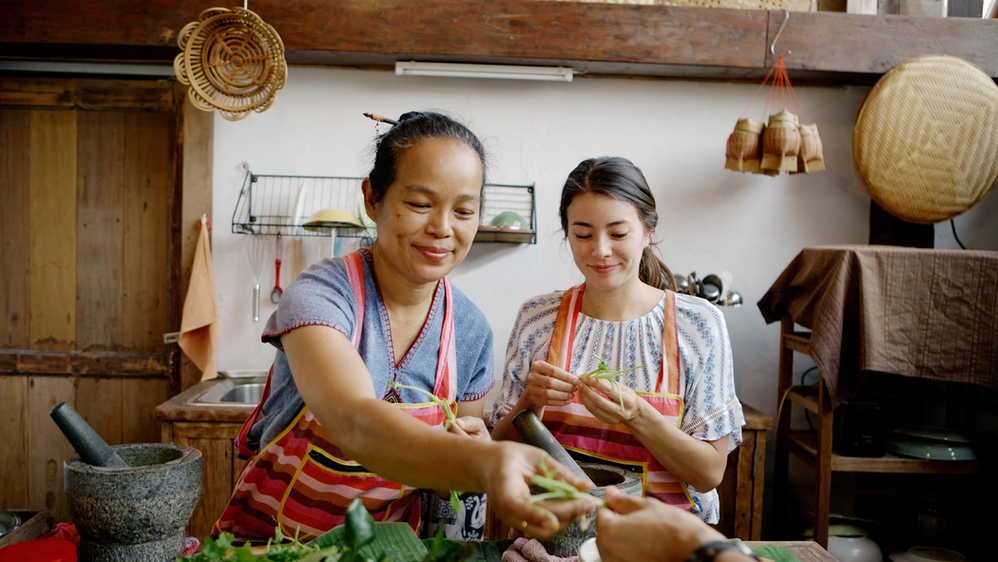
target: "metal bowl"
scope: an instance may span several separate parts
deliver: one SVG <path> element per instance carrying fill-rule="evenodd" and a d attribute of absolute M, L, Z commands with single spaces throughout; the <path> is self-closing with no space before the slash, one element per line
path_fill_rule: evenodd
<path fill-rule="evenodd" d="M 0 537 L 4 536 L 13 531 L 21 524 L 20 517 L 15 513 L 8 511 L 0 511 Z"/>

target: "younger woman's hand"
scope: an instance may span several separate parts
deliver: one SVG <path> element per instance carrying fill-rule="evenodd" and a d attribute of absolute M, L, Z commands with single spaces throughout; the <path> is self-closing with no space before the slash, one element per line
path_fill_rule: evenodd
<path fill-rule="evenodd" d="M 531 364 L 531 370 L 526 377 L 527 386 L 524 396 L 528 406 L 538 417 L 542 417 L 544 406 L 565 406 L 571 403 L 574 393 L 579 390 L 579 378 L 575 375 L 539 359 Z"/>
<path fill-rule="evenodd" d="M 633 420 L 640 414 L 643 401 L 634 391 L 625 385 L 618 383 L 618 387 L 614 387 L 609 381 L 590 377 L 582 377 L 579 391 L 581 403 L 600 421 L 610 425 L 623 423 Z M 621 407 L 621 400 L 618 396 L 617 388 L 620 389 L 623 405 L 623 411 Z"/>
<path fill-rule="evenodd" d="M 464 416 L 456 418 L 455 423 L 449 424 L 448 431 L 454 433 L 461 435 L 466 435 L 474 439 L 490 441 L 491 437 L 483 419 L 475 416 Z"/>

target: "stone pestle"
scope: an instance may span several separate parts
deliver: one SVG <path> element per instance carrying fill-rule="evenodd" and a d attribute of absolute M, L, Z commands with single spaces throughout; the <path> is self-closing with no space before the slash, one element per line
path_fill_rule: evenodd
<path fill-rule="evenodd" d="M 592 483 L 591 479 L 568 453 L 543 424 L 533 411 L 529 409 L 525 409 L 512 418 L 512 423 L 524 442 L 544 450 L 553 458 L 578 476 Z"/>
<path fill-rule="evenodd" d="M 50 409 L 50 415 L 84 462 L 94 466 L 109 468 L 128 468 L 129 466 L 67 402 L 60 402 Z"/>

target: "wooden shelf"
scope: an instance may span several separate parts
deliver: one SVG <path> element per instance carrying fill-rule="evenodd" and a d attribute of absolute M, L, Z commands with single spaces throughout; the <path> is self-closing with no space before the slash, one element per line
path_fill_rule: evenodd
<path fill-rule="evenodd" d="M 833 454 L 831 458 L 831 472 L 899 473 L 916 474 L 972 474 L 981 473 L 998 468 L 998 464 L 987 460 L 964 461 L 935 461 L 900 457 L 889 454 L 879 458 L 852 457 Z M 811 466 L 815 465 L 817 457 L 817 437 L 813 432 L 794 431 L 777 436 L 779 443 L 787 447 Z"/>
<path fill-rule="evenodd" d="M 810 342 L 811 332 L 795 332 L 791 334 L 782 334 L 783 345 L 787 348 L 800 353 L 806 354 L 810 355 Z"/>
<path fill-rule="evenodd" d="M 572 66 L 580 74 L 760 80 L 775 60 L 768 49 L 783 20 L 783 11 L 516 0 L 407 2 L 403 0 L 257 0 L 250 8 L 276 29 L 285 44 L 289 64 L 301 64 L 388 68 L 398 60 L 411 60 Z M 868 16 L 829 12 L 793 12 L 776 45 L 776 55 L 783 55 L 793 79 L 845 83 L 871 83 L 896 65 L 919 55 L 948 54 L 973 62 L 994 78 L 998 75 L 998 19 Z M 0 4 L 0 56 L 7 58 L 169 62 L 179 53 L 175 35 L 184 25 L 197 19 L 201 7 L 184 2 L 152 0 L 138 4 L 124 0 L 68 4 L 54 0 L 9 0 Z"/>
<path fill-rule="evenodd" d="M 531 244 L 535 242 L 537 233 L 533 230 L 521 229 L 513 229 L 484 226 L 480 226 L 474 238 L 474 242 L 499 242 L 510 243 Z"/>

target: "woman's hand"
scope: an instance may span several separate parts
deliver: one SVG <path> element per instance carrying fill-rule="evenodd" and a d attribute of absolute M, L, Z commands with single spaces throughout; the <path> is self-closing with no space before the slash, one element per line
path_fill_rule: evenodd
<path fill-rule="evenodd" d="M 615 388 L 608 380 L 589 377 L 582 377 L 579 391 L 581 403 L 601 422 L 612 425 L 628 422 L 638 417 L 641 413 L 641 407 L 645 402 L 631 389 L 625 385 L 620 383 Z M 623 402 L 623 412 L 621 408 L 621 397 Z M 620 399 L 616 388 L 620 389 Z"/>
<path fill-rule="evenodd" d="M 649 562 L 683 562 L 697 548 L 706 542 L 727 540 L 724 536 L 691 513 L 651 498 L 639 498 L 627 495 L 614 488 L 608 488 L 605 492 L 607 508 L 599 510 L 596 520 L 598 550 L 603 562 L 629 562 L 639 560 Z"/>
<path fill-rule="evenodd" d="M 522 531 L 525 535 L 542 540 L 546 540 L 579 516 L 594 509 L 594 503 L 588 499 L 581 499 L 530 503 L 529 479 L 535 474 L 542 474 L 538 463 L 543 457 L 547 468 L 558 473 L 564 480 L 582 490 L 589 489 L 589 484 L 566 469 L 540 449 L 519 443 L 503 441 L 494 443 L 496 454 L 489 455 L 486 476 L 486 489 L 489 505 L 508 526 Z"/>
<path fill-rule="evenodd" d="M 523 397 L 527 405 L 539 418 L 543 416 L 544 406 L 565 406 L 571 403 L 574 393 L 579 390 L 579 378 L 573 374 L 538 359 L 531 364 L 531 369 L 525 379 L 527 385 Z"/>
<path fill-rule="evenodd" d="M 448 431 L 454 433 L 461 435 L 465 435 L 474 439 L 490 441 L 491 437 L 483 419 L 479 417 L 470 416 L 456 418 L 455 423 L 449 424 Z"/>

